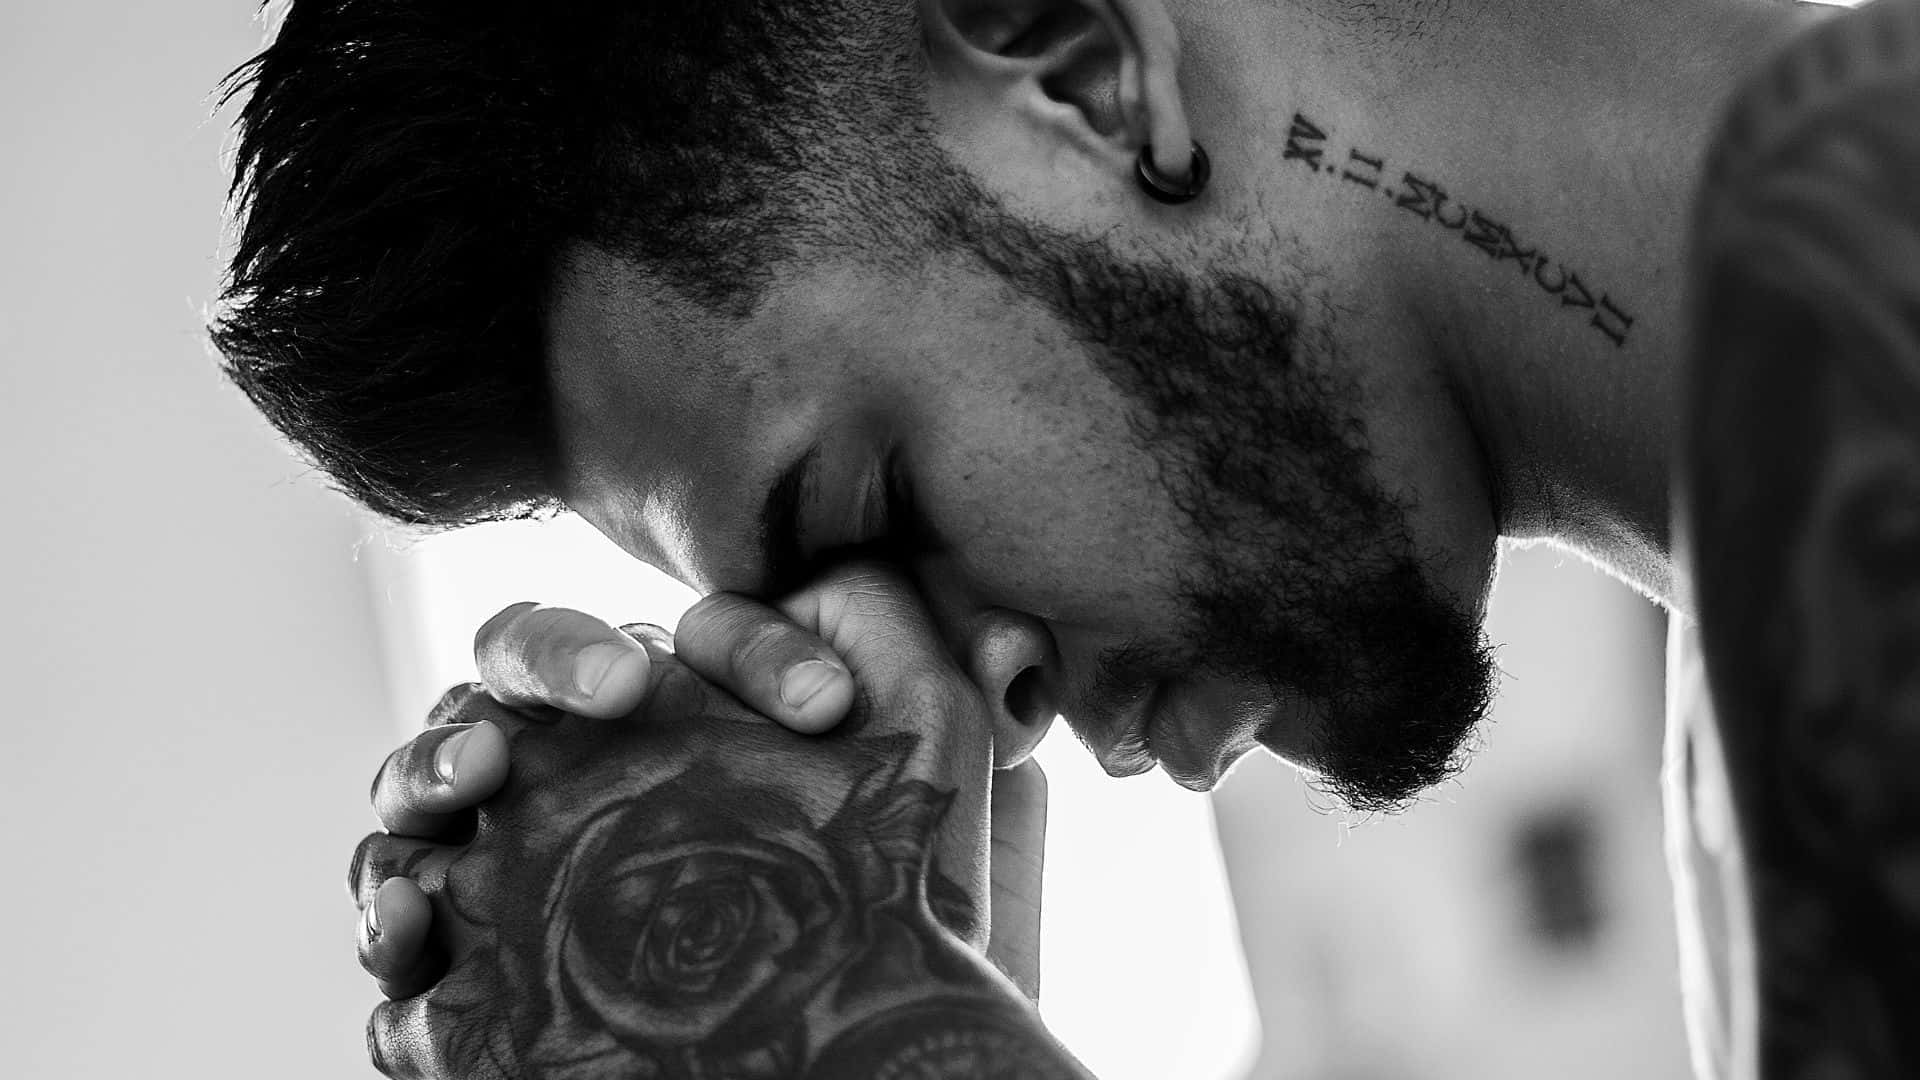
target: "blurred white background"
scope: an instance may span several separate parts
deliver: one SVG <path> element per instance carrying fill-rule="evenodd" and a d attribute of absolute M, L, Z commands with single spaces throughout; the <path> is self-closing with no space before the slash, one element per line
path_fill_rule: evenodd
<path fill-rule="evenodd" d="M 0 442 L 14 480 L 0 542 L 7 601 L 0 660 L 13 714 L 0 729 L 0 820 L 6 848 L 0 923 L 12 931 L 0 972 L 0 1075 L 28 1080 L 367 1076 L 360 1027 L 376 993 L 355 964 L 344 872 L 353 843 L 373 824 L 364 793 L 375 767 L 444 685 L 470 672 L 466 641 L 482 616 L 521 597 L 586 607 L 612 619 L 669 622 L 685 598 L 619 558 L 576 555 L 598 543 L 575 522 L 406 545 L 380 533 L 286 454 L 216 371 L 200 328 L 216 282 L 226 124 L 209 120 L 214 83 L 259 46 L 261 30 L 248 2 L 0 5 L 0 348 Z M 1055 788 L 1048 907 L 1047 1016 L 1104 1079 L 1257 1077 L 1682 1076 L 1656 820 L 1659 624 L 1650 608 L 1572 560 L 1537 550 L 1517 559 L 1495 608 L 1510 691 L 1478 765 L 1414 814 L 1358 828 L 1314 812 L 1297 779 L 1267 762 L 1249 764 L 1211 805 L 1156 776 L 1109 784 L 1062 731 L 1043 750 Z M 1593 887 L 1607 930 L 1573 960 L 1528 938 L 1533 870 L 1514 863 L 1514 838 L 1542 809 L 1588 822 L 1600 839 Z M 1232 916 L 1235 899 L 1246 919 L 1244 964 Z M 1215 807 L 1231 876 L 1213 839 Z"/>
<path fill-rule="evenodd" d="M 353 957 L 345 861 L 369 823 L 363 792 L 394 731 L 369 595 L 353 553 L 366 528 L 278 447 L 240 397 L 219 382 L 200 325 L 216 279 L 224 128 L 209 121 L 213 85 L 257 47 L 261 36 L 249 0 L 190 3 L 0 5 L 0 454 L 11 476 L 0 538 L 6 621 L 0 644 L 9 714 L 1 730 L 0 818 L 6 833 L 0 915 L 9 935 L 0 969 L 0 1075 L 28 1080 L 117 1080 L 129 1076 L 327 1078 L 364 1075 L 361 1029 L 372 998 Z"/>

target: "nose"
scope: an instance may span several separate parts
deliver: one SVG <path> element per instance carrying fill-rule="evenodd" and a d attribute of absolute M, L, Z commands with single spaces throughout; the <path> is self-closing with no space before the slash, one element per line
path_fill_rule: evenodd
<path fill-rule="evenodd" d="M 1056 645 L 1045 623 L 1033 616 L 1002 608 L 989 608 L 973 616 L 966 625 L 960 651 L 968 673 L 985 698 L 991 712 L 995 768 L 1006 768 L 1025 762 L 1045 735 L 1057 714 L 1059 665 Z"/>
<path fill-rule="evenodd" d="M 953 560 L 934 557 L 917 560 L 909 569 L 910 577 L 923 597 L 950 651 L 987 703 L 990 713 L 995 768 L 1009 768 L 1025 762 L 1053 724 L 1064 688 L 1059 646 L 1046 620 L 1021 610 L 1002 606 L 983 594 L 975 575 Z"/>

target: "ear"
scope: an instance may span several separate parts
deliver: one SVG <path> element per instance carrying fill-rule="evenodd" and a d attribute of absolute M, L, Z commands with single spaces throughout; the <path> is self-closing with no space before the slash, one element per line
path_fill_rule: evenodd
<path fill-rule="evenodd" d="M 1189 123 L 1176 78 L 1180 52 L 1177 32 L 1162 0 L 919 0 L 931 65 L 935 120 L 977 172 L 1005 192 L 1035 191 L 1077 172 L 1090 182 L 1128 183 L 1135 157 L 1143 145 L 1152 144 L 1156 168 L 1172 178 L 1185 177 L 1191 157 Z"/>

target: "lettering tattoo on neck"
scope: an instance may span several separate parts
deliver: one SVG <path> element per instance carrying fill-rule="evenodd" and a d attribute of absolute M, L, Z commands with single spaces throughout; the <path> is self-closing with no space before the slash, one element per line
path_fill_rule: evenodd
<path fill-rule="evenodd" d="M 934 866 L 934 843 L 956 793 L 912 776 L 925 759 L 920 734 L 828 736 L 799 745 L 782 732 L 738 742 L 739 718 L 672 723 L 580 752 L 563 744 L 595 739 L 489 716 L 513 730 L 515 777 L 489 808 L 475 840 L 450 867 L 436 896 L 436 917 L 453 925 L 453 963 L 417 1014 L 422 1036 L 384 1040 L 400 1048 L 426 1042 L 431 1063 L 376 1060 L 383 1070 L 488 1080 L 728 1080 L 985 1077 L 1090 1080 L 1049 1036 L 1028 1004 L 960 935 L 978 937 L 974 903 L 961 886 Z"/>
<path fill-rule="evenodd" d="M 1574 269 L 1535 246 L 1523 245 L 1509 225 L 1481 209 L 1459 203 L 1438 183 L 1418 173 L 1402 169 L 1393 180 L 1384 157 L 1353 146 L 1346 149 L 1343 157 L 1334 150 L 1329 129 L 1297 111 L 1291 121 L 1281 159 L 1332 181 L 1380 193 L 1395 208 L 1451 233 L 1498 264 L 1512 262 L 1521 279 L 1586 319 L 1588 325 L 1618 348 L 1626 345 L 1635 320 L 1606 291 L 1595 292 Z"/>

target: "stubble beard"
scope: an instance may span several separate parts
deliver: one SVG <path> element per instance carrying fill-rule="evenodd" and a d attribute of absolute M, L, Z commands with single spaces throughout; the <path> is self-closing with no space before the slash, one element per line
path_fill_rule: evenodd
<path fill-rule="evenodd" d="M 1344 372 L 1326 304 L 1307 322 L 1309 299 L 1301 288 L 1284 293 L 1251 275 L 1223 267 L 1196 272 L 1162 262 L 1121 256 L 1108 242 L 1067 236 L 1016 218 L 971 185 L 963 185 L 936 220 L 940 236 L 1028 296 L 1040 300 L 1072 329 L 1093 366 L 1132 403 L 1131 439 L 1157 463 L 1161 486 L 1195 546 L 1179 579 L 1178 656 L 1147 675 L 1173 679 L 1217 678 L 1266 689 L 1275 702 L 1310 700 L 1315 714 L 1305 751 L 1282 752 L 1270 724 L 1254 737 L 1313 772 L 1319 790 L 1357 813 L 1398 810 L 1460 771 L 1493 698 L 1496 668 L 1473 607 L 1442 589 L 1420 557 L 1408 528 L 1411 506 L 1387 493 L 1375 478 L 1358 383 Z"/>

